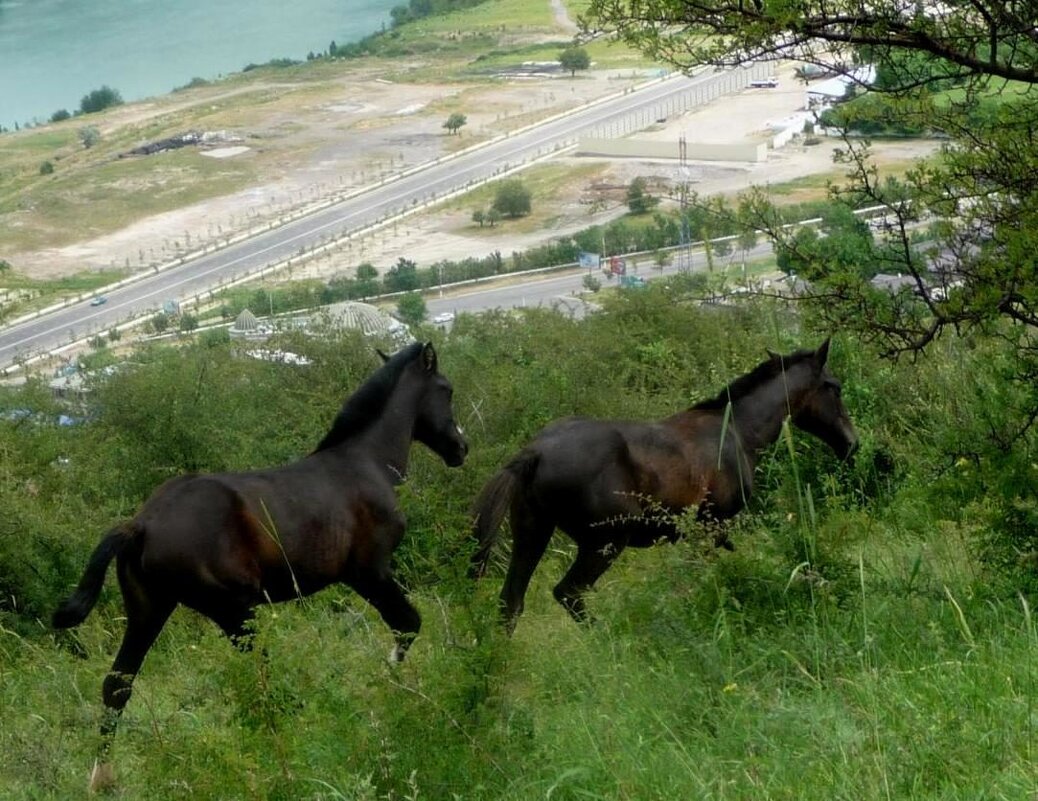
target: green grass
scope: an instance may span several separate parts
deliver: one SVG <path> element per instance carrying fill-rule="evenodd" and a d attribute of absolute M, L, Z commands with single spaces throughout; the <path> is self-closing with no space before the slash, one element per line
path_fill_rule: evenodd
<path fill-rule="evenodd" d="M 759 362 L 767 346 L 785 351 L 821 340 L 807 318 L 769 305 L 700 308 L 681 291 L 653 284 L 644 291 L 619 293 L 581 324 L 540 310 L 457 320 L 451 334 L 427 330 L 454 385 L 457 416 L 473 443 L 466 466 L 450 471 L 419 447 L 399 496 L 409 524 L 396 563 L 425 624 L 406 662 L 394 668 L 384 662 L 393 639 L 369 607 L 346 589 L 329 589 L 302 603 L 261 609 L 254 652 L 239 654 L 197 614 L 179 610 L 147 658 L 111 754 L 120 779 L 114 798 L 325 799 L 527 799 L 912 800 L 1028 799 L 1037 790 L 1035 701 L 1038 636 L 1032 614 L 1033 590 L 978 558 L 1008 465 L 1001 459 L 947 470 L 940 438 L 987 424 L 997 342 L 940 340 L 926 361 L 886 364 L 865 345 L 836 336 L 832 361 L 863 444 L 856 462 L 842 466 L 803 433 L 766 452 L 756 475 L 757 495 L 733 527 L 734 553 L 708 547 L 690 520 L 682 543 L 625 552 L 588 599 L 596 624 L 578 628 L 554 600 L 551 589 L 571 562 L 572 546 L 559 534 L 536 572 L 514 637 L 506 638 L 496 625 L 500 566 L 476 584 L 463 577 L 468 504 L 485 480 L 547 421 L 574 414 L 649 420 L 688 406 Z M 322 434 L 347 391 L 372 370 L 377 359 L 358 337 L 306 338 L 294 333 L 278 344 L 314 359 L 306 370 L 240 358 L 231 347 L 147 348 L 88 401 L 91 423 L 69 428 L 0 420 L 0 498 L 6 511 L 0 531 L 0 677 L 0 798 L 23 801 L 81 797 L 97 743 L 100 687 L 124 628 L 113 576 L 96 611 L 78 631 L 85 659 L 55 640 L 44 622 L 59 597 L 73 585 L 100 533 L 134 509 L 159 481 L 189 469 L 239 469 L 297 458 Z M 42 388 L 33 385 L 0 393 L 2 408 L 55 408 Z M 882 447 L 897 467 L 877 477 L 872 458 Z"/>
<path fill-rule="evenodd" d="M 477 646 L 467 643 L 463 594 L 419 593 L 427 625 L 407 662 L 395 671 L 381 661 L 390 641 L 377 620 L 353 601 L 322 600 L 261 615 L 260 642 L 268 657 L 236 654 L 209 626 L 183 612 L 152 654 L 126 714 L 114 754 L 124 797 L 199 798 L 406 798 L 417 788 L 420 798 L 525 799 L 535 798 L 910 799 L 1024 798 L 1035 788 L 1033 702 L 1037 635 L 1020 604 L 958 601 L 974 635 L 967 639 L 952 602 L 940 593 L 901 598 L 873 586 L 871 563 L 858 601 L 782 599 L 782 577 L 751 568 L 753 553 L 736 557 L 740 580 L 771 583 L 768 609 L 748 609 L 724 597 L 724 570 L 680 548 L 628 555 L 594 598 L 602 623 L 588 632 L 577 628 L 550 598 L 550 578 L 538 575 L 514 640 L 494 634 Z M 4 647 L 5 758 L 0 787 L 5 798 L 65 798 L 79 795 L 90 763 L 99 687 L 119 624 L 109 628 L 96 619 L 83 631 L 90 658 L 82 664 L 49 644 L 7 637 Z M 490 586 L 481 588 L 472 614 L 491 616 Z M 541 571 L 557 578 L 559 565 L 550 561 Z"/>
<path fill-rule="evenodd" d="M 477 36 L 485 34 L 516 36 L 525 34 L 550 32 L 555 29 L 554 20 L 548 0 L 490 0 L 475 6 L 445 15 L 428 17 L 406 26 L 401 31 L 401 40 L 406 40 L 428 36 L 442 36 L 460 33 L 464 36 Z"/>

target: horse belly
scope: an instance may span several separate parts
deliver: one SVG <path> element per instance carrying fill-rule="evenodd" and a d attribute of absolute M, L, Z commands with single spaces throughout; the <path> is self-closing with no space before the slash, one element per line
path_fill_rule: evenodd
<path fill-rule="evenodd" d="M 274 600 L 285 600 L 312 594 L 343 578 L 352 548 L 351 528 L 344 523 L 333 525 L 313 521 L 300 527 L 294 536 L 284 541 L 271 543 L 269 536 L 260 556 L 261 579 L 263 590 Z"/>

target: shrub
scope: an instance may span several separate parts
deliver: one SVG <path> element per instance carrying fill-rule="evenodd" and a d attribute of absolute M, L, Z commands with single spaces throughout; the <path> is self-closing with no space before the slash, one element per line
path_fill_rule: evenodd
<path fill-rule="evenodd" d="M 82 98 L 79 111 L 83 114 L 96 113 L 123 103 L 122 97 L 118 91 L 106 85 L 98 89 L 92 91 Z"/>

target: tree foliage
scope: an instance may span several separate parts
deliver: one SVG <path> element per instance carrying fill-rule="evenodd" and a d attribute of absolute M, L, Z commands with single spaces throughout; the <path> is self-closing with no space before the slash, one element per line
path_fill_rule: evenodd
<path fill-rule="evenodd" d="M 565 49 L 560 53 L 559 60 L 560 64 L 563 68 L 571 73 L 571 77 L 575 76 L 576 71 L 581 71 L 589 69 L 591 64 L 590 56 L 586 50 L 580 47 L 573 46 Z"/>
<path fill-rule="evenodd" d="M 452 112 L 442 126 L 451 136 L 459 133 L 461 128 L 467 123 L 467 119 L 466 115 L 459 112 Z"/>
<path fill-rule="evenodd" d="M 532 206 L 532 196 L 530 191 L 520 179 L 508 179 L 500 183 L 495 194 L 492 209 L 505 217 L 517 218 L 530 213 Z"/>
<path fill-rule="evenodd" d="M 926 350 L 945 333 L 995 336 L 1011 356 L 1015 378 L 1032 388 L 1017 417 L 1021 437 L 1038 419 L 1038 193 L 1038 39 L 1034 3 L 970 0 L 909 4 L 888 0 L 865 3 L 851 0 L 592 0 L 584 22 L 588 27 L 607 28 L 654 57 L 682 69 L 792 58 L 862 81 L 864 63 L 875 66 L 876 80 L 867 94 L 841 108 L 833 117 L 842 127 L 871 131 L 928 131 L 948 140 L 940 157 L 916 166 L 902 181 L 883 180 L 869 157 L 868 142 L 848 139 L 838 159 L 848 167 L 849 182 L 833 189 L 831 201 L 849 207 L 875 205 L 884 209 L 884 245 L 869 249 L 870 267 L 845 252 L 824 254 L 834 247 L 782 227 L 780 216 L 762 193 L 751 193 L 739 206 L 745 223 L 768 234 L 788 253 L 804 253 L 815 277 L 810 294 L 817 314 L 833 329 L 853 329 L 891 356 Z M 882 292 L 869 285 L 868 275 L 879 270 L 907 275 L 914 291 Z M 916 232 L 925 225 L 927 242 L 921 245 Z"/>
<path fill-rule="evenodd" d="M 411 291 L 420 287 L 416 263 L 404 257 L 400 257 L 395 265 L 387 270 L 384 277 L 384 284 L 387 291 L 392 292 Z"/>
<path fill-rule="evenodd" d="M 427 306 L 423 297 L 420 292 L 410 292 L 400 297 L 397 305 L 397 314 L 400 319 L 407 324 L 412 326 L 416 326 L 424 322 L 427 316 Z"/>
<path fill-rule="evenodd" d="M 99 112 L 108 108 L 122 104 L 123 100 L 119 92 L 106 85 L 93 91 L 82 97 L 79 111 L 83 114 Z"/>
<path fill-rule="evenodd" d="M 659 199 L 649 193 L 646 179 L 641 176 L 637 176 L 631 182 L 628 187 L 626 194 L 626 199 L 629 210 L 633 214 L 644 214 L 649 212 L 659 203 Z"/>

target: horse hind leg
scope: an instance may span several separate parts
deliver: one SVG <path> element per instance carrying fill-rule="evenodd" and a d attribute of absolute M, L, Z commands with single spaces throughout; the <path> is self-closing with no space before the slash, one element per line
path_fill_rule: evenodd
<path fill-rule="evenodd" d="M 90 779 L 90 790 L 98 791 L 110 788 L 114 783 L 114 772 L 108 758 L 120 717 L 132 693 L 132 685 L 146 655 L 177 604 L 171 599 L 151 596 L 147 593 L 143 581 L 136 575 L 129 558 L 120 556 L 118 564 L 118 574 L 127 617 L 127 625 L 121 645 L 110 670 L 103 682 L 102 693 L 104 708 L 100 730 L 101 742 Z"/>
<path fill-rule="evenodd" d="M 578 623 L 590 623 L 590 617 L 586 610 L 585 595 L 616 559 L 624 546 L 609 542 L 592 545 L 580 543 L 576 558 L 567 572 L 554 589 L 553 593 L 555 598 Z"/>
<path fill-rule="evenodd" d="M 534 571 L 542 558 L 556 526 L 553 520 L 543 518 L 527 504 L 517 502 L 513 507 L 511 516 L 512 548 L 507 572 L 500 596 L 501 615 L 508 635 L 512 633 L 524 608 L 525 596 Z"/>

